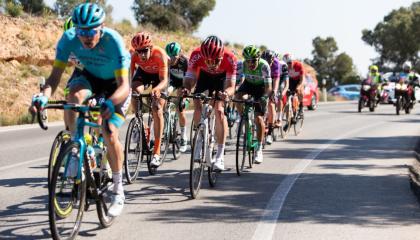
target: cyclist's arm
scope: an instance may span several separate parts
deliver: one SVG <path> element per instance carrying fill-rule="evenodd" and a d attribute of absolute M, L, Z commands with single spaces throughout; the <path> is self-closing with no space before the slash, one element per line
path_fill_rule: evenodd
<path fill-rule="evenodd" d="M 272 84 L 273 86 L 271 75 L 271 70 L 268 64 L 265 64 L 262 66 L 261 73 L 264 80 L 265 90 L 265 94 L 267 95 L 271 94 L 272 90 Z"/>
<path fill-rule="evenodd" d="M 160 55 L 159 58 L 159 83 L 155 88 L 155 89 L 159 89 L 162 91 L 164 91 L 168 85 L 168 80 L 169 76 L 168 72 L 169 68 L 168 57 L 165 55 Z"/>
<path fill-rule="evenodd" d="M 277 93 L 279 88 L 280 78 L 279 76 L 273 79 L 273 92 Z"/>
<path fill-rule="evenodd" d="M 185 76 L 184 75 L 183 83 L 183 87 L 189 90 L 190 91 L 195 87 L 197 80 L 196 76 L 195 75 L 195 74 L 187 72 Z"/>
<path fill-rule="evenodd" d="M 109 99 L 113 102 L 114 105 L 117 105 L 125 101 L 125 100 L 129 94 L 130 89 L 129 82 L 128 69 L 122 69 L 115 71 L 115 76 L 118 86 L 114 93 L 112 95 Z"/>
<path fill-rule="evenodd" d="M 62 75 L 65 69 L 65 65 L 66 63 L 63 63 L 64 65 L 58 66 L 55 64 L 49 77 L 47 78 L 45 86 L 43 90 L 43 92 L 44 96 L 51 97 L 51 95 L 53 95 L 57 88 L 60 81 Z"/>

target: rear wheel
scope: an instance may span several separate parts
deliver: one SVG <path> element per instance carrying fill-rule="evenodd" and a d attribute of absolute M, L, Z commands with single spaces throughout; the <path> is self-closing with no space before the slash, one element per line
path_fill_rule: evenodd
<path fill-rule="evenodd" d="M 237 136 L 236 149 L 236 171 L 238 176 L 239 176 L 243 173 L 245 166 L 246 159 L 248 155 L 247 137 L 245 119 L 241 118 L 238 128 Z"/>
<path fill-rule="evenodd" d="M 398 96 L 396 100 L 396 115 L 400 115 L 401 103 L 401 96 Z"/>
<path fill-rule="evenodd" d="M 201 187 L 202 180 L 205 164 L 204 165 L 205 157 L 205 153 L 204 134 L 203 130 L 200 125 L 195 132 L 194 137 L 192 143 L 192 150 L 190 162 L 190 192 L 193 199 L 197 198 L 199 191 Z"/>
<path fill-rule="evenodd" d="M 286 104 L 285 109 L 284 107 L 284 112 L 282 122 L 283 123 L 286 125 L 281 127 L 283 127 L 284 134 L 284 138 L 286 138 L 286 137 L 289 132 L 291 128 L 292 123 L 291 125 L 293 115 L 292 111 L 291 106 L 290 104 Z"/>
<path fill-rule="evenodd" d="M 128 127 L 125 141 L 124 162 L 124 166 L 126 179 L 129 184 L 133 183 L 136 179 L 139 173 L 140 167 L 143 151 L 143 138 L 142 123 L 138 119 L 134 117 L 130 122 Z"/>
<path fill-rule="evenodd" d="M 84 171 L 82 171 L 80 180 L 75 178 L 76 177 L 67 176 L 71 170 L 75 174 L 78 165 L 80 148 L 78 143 L 73 142 L 65 145 L 58 157 L 52 174 L 48 206 L 50 228 L 53 239 L 74 239 L 76 236 L 80 228 L 86 201 L 86 178 L 84 175 Z"/>
<path fill-rule="evenodd" d="M 302 115 L 299 115 L 297 112 L 296 115 L 297 113 L 296 119 L 296 123 L 294 124 L 294 128 L 295 136 L 298 136 L 299 135 L 303 128 L 304 116 L 302 112 Z"/>

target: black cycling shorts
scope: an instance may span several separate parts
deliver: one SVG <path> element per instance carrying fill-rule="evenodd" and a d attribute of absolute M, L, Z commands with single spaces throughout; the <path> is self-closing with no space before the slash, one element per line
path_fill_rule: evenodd
<path fill-rule="evenodd" d="M 196 86 L 195 93 L 202 93 L 207 90 L 209 91 L 208 97 L 212 97 L 214 92 L 223 91 L 224 89 L 224 83 L 226 79 L 226 73 L 218 74 L 211 74 L 204 71 L 200 71 L 199 77 L 198 77 Z"/>
<path fill-rule="evenodd" d="M 260 85 L 254 85 L 246 81 L 244 81 L 237 91 L 237 93 L 240 93 L 249 95 L 255 98 L 253 99 L 259 101 L 264 94 L 265 92 L 265 86 L 264 84 Z M 260 103 L 255 105 L 255 111 L 264 116 L 267 110 L 267 102 L 263 103 Z"/>

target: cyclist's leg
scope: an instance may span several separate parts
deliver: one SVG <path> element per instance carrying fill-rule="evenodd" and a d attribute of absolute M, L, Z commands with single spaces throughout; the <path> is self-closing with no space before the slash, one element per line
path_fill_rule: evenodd
<path fill-rule="evenodd" d="M 303 109 L 303 102 L 304 90 L 303 92 L 304 88 L 302 84 L 300 87 L 295 90 L 297 90 L 296 94 L 297 92 L 297 96 L 299 101 L 299 109 L 298 109 L 300 114 L 302 113 Z"/>
<path fill-rule="evenodd" d="M 166 101 L 164 99 L 160 98 L 161 99 L 153 99 L 152 106 L 152 112 L 154 121 L 153 122 L 154 133 L 155 141 L 153 154 L 156 155 L 160 155 L 160 148 L 164 125 L 163 108 L 165 104 Z"/>
<path fill-rule="evenodd" d="M 149 83 L 146 78 L 145 80 L 144 77 L 144 73 L 139 67 L 132 80 L 131 88 L 132 88 L 133 93 L 137 93 L 139 94 L 143 93 L 143 92 Z M 138 110 L 137 101 L 133 98 L 131 101 L 132 106 L 132 110 L 134 113 Z"/>
<path fill-rule="evenodd" d="M 180 112 L 178 107 L 176 107 L 179 118 L 179 123 L 181 131 L 181 136 L 182 138 L 186 138 L 186 118 L 185 109 L 184 109 L 181 111 Z M 177 94 L 178 96 L 181 95 L 181 88 L 178 88 L 177 90 Z"/>
<path fill-rule="evenodd" d="M 88 98 L 92 95 L 92 87 L 86 75 L 81 72 L 77 74 L 73 74 L 72 78 L 69 81 L 68 87 L 69 91 L 67 98 L 68 103 L 74 103 L 81 104 Z M 74 111 L 66 110 L 64 112 L 64 118 L 65 124 L 69 129 L 73 136 L 76 129 L 76 114 Z"/>

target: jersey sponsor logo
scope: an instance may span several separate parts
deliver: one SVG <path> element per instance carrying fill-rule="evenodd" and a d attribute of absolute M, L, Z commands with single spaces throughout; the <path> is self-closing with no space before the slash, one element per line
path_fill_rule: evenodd
<path fill-rule="evenodd" d="M 190 59 L 189 66 L 190 66 L 194 67 L 196 64 L 201 58 L 201 54 L 196 54 Z"/>

